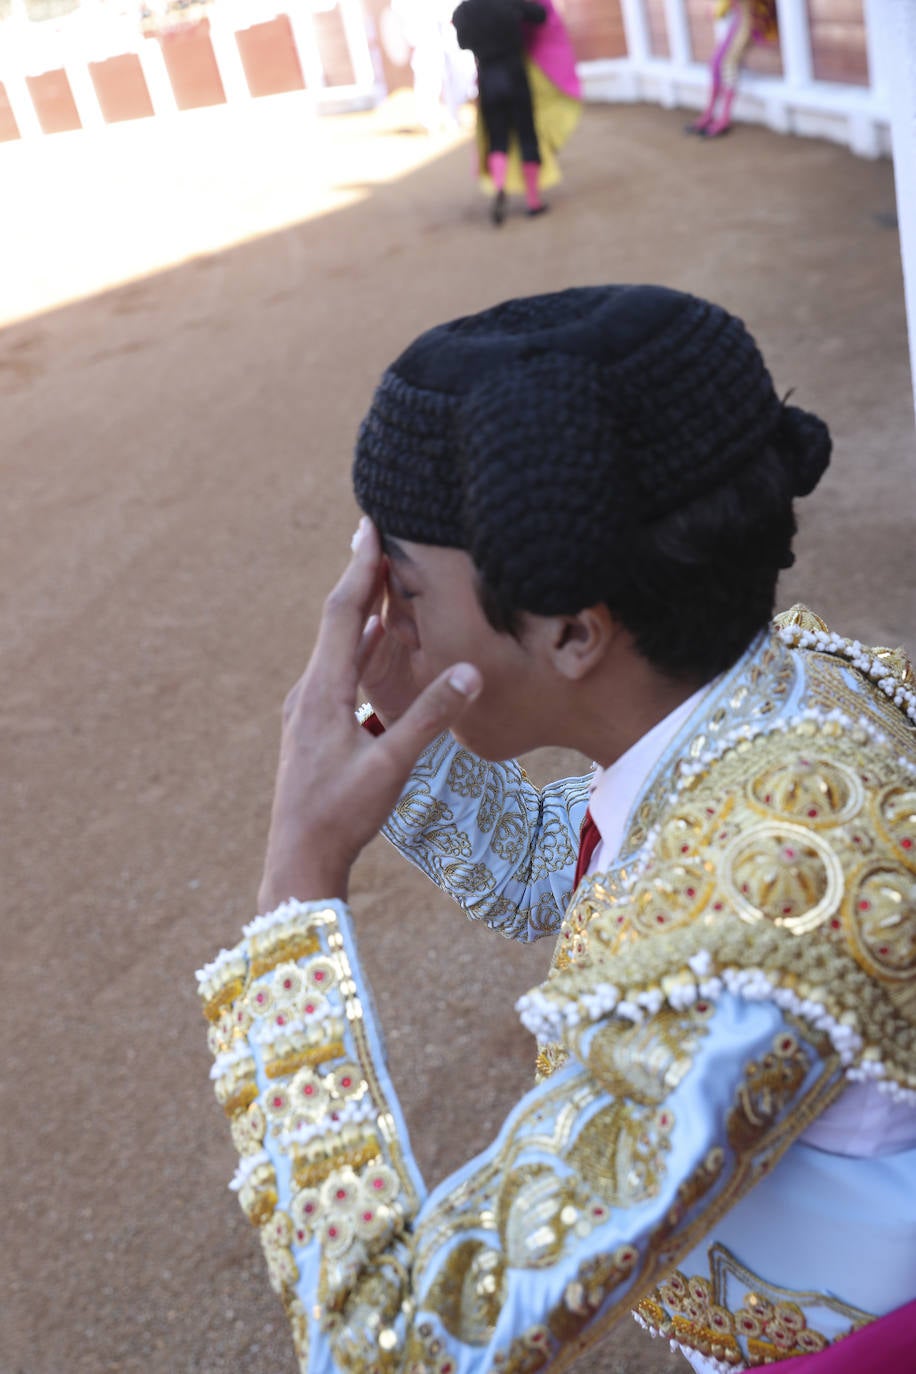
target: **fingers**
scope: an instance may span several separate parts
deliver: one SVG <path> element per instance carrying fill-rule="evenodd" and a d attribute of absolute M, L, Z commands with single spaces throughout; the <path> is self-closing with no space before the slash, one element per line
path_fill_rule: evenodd
<path fill-rule="evenodd" d="M 282 721 L 285 726 L 288 723 L 292 716 L 297 704 L 301 690 L 302 678 L 300 678 L 288 692 L 283 704 L 282 713 Z"/>
<path fill-rule="evenodd" d="M 326 599 L 313 657 L 320 664 L 323 678 L 346 692 L 355 691 L 358 678 L 357 657 L 368 614 L 379 595 L 382 553 L 378 535 L 373 523 L 363 516 L 353 540 L 353 554 L 345 571 Z"/>
<path fill-rule="evenodd" d="M 355 660 L 358 680 L 362 681 L 366 667 L 381 642 L 384 638 L 386 633 L 379 615 L 374 613 L 369 618 L 363 631 L 357 651 Z"/>
<path fill-rule="evenodd" d="M 470 663 L 458 663 L 442 674 L 422 692 L 401 717 L 376 743 L 383 746 L 392 770 L 405 780 L 422 750 L 440 734 L 457 722 L 469 705 L 479 696 L 483 683 L 481 672 Z"/>

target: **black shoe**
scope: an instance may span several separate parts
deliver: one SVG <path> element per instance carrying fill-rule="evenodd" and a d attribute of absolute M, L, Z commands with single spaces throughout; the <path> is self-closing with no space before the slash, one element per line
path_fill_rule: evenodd
<path fill-rule="evenodd" d="M 504 221 L 506 213 L 506 195 L 505 190 L 499 189 L 496 194 L 491 205 L 490 216 L 492 223 L 497 226 L 501 226 Z"/>
<path fill-rule="evenodd" d="M 549 207 L 546 203 L 542 203 L 535 207 L 531 207 L 527 209 L 526 213 L 529 218 L 532 218 L 548 212 Z"/>

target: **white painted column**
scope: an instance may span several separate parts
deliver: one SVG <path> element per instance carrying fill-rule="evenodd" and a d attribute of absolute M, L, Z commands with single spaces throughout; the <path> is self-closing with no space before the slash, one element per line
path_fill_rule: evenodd
<path fill-rule="evenodd" d="M 339 0 L 339 6 L 354 73 L 355 85 L 366 87 L 368 92 L 374 90 L 376 83 L 376 76 L 371 53 L 362 6 L 359 0 Z"/>
<path fill-rule="evenodd" d="M 36 110 L 26 81 L 29 23 L 25 0 L 12 0 L 10 14 L 3 28 L 4 45 L 0 65 L 0 80 L 4 85 L 12 112 L 22 138 L 42 135 L 42 131 Z"/>
<path fill-rule="evenodd" d="M 105 123 L 97 93 L 84 56 L 81 52 L 65 63 L 63 69 L 67 77 L 82 127 L 86 130 L 98 129 L 104 127 Z"/>
<path fill-rule="evenodd" d="M 98 0 L 85 0 L 78 10 L 67 18 L 66 35 L 59 40 L 61 61 L 83 129 L 90 130 L 102 128 L 105 124 L 97 93 L 88 68 L 88 62 L 94 53 L 102 12 Z"/>
<path fill-rule="evenodd" d="M 621 0 L 621 11 L 628 54 L 625 69 L 618 76 L 620 95 L 624 100 L 636 101 L 642 97 L 643 90 L 641 77 L 647 63 L 651 58 L 648 26 L 644 0 Z"/>
<path fill-rule="evenodd" d="M 325 84 L 324 70 L 319 51 L 311 9 L 309 5 L 301 1 L 288 6 L 287 12 L 295 45 L 307 90 L 314 92 L 321 89 Z"/>
<path fill-rule="evenodd" d="M 671 61 L 678 67 L 687 67 L 691 60 L 691 44 L 689 28 L 684 0 L 665 0 L 665 14 Z"/>
<path fill-rule="evenodd" d="M 138 42 L 136 51 L 149 93 L 155 116 L 174 115 L 178 113 L 177 100 L 171 82 L 160 42 L 156 37 L 143 37 Z"/>
<path fill-rule="evenodd" d="M 236 6 L 217 3 L 212 6 L 210 14 L 210 38 L 216 63 L 228 104 L 244 103 L 252 98 L 246 77 L 236 36 Z"/>
<path fill-rule="evenodd" d="M 646 14 L 644 0 L 621 0 L 621 9 L 629 60 L 637 66 L 641 66 L 651 55 L 649 40 L 649 31 Z"/>
<path fill-rule="evenodd" d="M 4 86 L 12 113 L 22 138 L 41 136 L 42 130 L 23 71 L 10 64 L 0 69 L 0 81 Z"/>
<path fill-rule="evenodd" d="M 869 55 L 876 67 L 871 78 L 878 88 L 885 87 L 890 113 L 897 208 L 907 316 L 911 366 L 916 406 L 916 7 L 907 0 L 869 0 L 866 11 L 869 34 Z"/>
<path fill-rule="evenodd" d="M 808 9 L 806 0 L 777 0 L 777 8 L 780 45 L 785 83 L 791 87 L 808 86 L 812 80 L 812 63 Z"/>

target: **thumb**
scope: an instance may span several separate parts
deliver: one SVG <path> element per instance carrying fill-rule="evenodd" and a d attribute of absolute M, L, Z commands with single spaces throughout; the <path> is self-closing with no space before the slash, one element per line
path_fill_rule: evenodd
<path fill-rule="evenodd" d="M 383 737 L 396 770 L 406 777 L 424 748 L 441 733 L 456 723 L 467 708 L 479 695 L 483 686 L 482 674 L 474 665 L 460 662 L 444 672 L 425 689 Z"/>

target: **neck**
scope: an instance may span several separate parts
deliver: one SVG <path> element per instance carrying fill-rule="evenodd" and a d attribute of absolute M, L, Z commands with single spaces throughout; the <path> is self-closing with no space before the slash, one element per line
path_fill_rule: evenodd
<path fill-rule="evenodd" d="M 642 659 L 621 679 L 608 678 L 603 674 L 594 680 L 579 685 L 587 688 L 570 714 L 567 746 L 577 749 L 603 767 L 609 767 L 657 724 L 691 696 L 704 684 L 700 681 L 673 681 L 660 675 Z"/>

